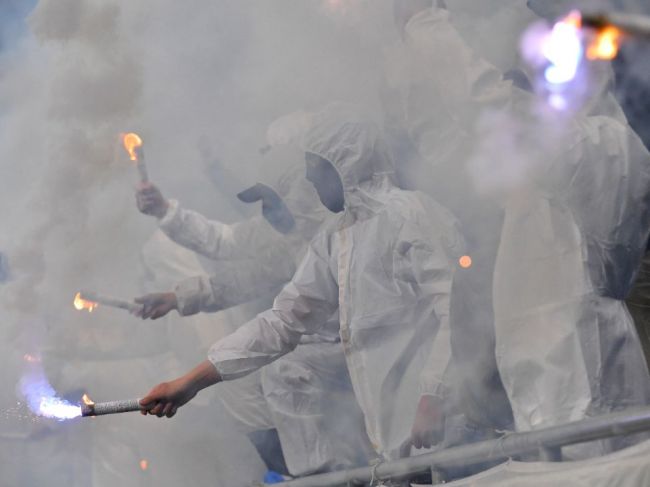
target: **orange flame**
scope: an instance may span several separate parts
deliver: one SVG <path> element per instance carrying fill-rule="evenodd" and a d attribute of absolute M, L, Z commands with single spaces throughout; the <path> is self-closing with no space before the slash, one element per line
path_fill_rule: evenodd
<path fill-rule="evenodd" d="M 617 56 L 623 35 L 619 29 L 613 26 L 607 26 L 597 32 L 594 38 L 587 47 L 586 54 L 587 58 L 591 60 L 612 60 Z"/>
<path fill-rule="evenodd" d="M 137 148 L 141 147 L 143 143 L 141 138 L 135 133 L 127 133 L 123 135 L 123 144 L 126 150 L 129 154 L 130 159 L 133 161 L 138 161 Z"/>
<path fill-rule="evenodd" d="M 76 293 L 73 304 L 75 308 L 80 311 L 85 310 L 92 312 L 99 304 L 94 302 L 82 299 L 80 293 Z"/>
<path fill-rule="evenodd" d="M 460 257 L 459 262 L 460 267 L 466 269 L 470 268 L 472 265 L 472 260 L 470 256 L 466 255 Z"/>
<path fill-rule="evenodd" d="M 142 471 L 146 471 L 148 469 L 149 465 L 147 460 L 146 459 L 142 459 L 139 463 L 140 468 Z"/>
<path fill-rule="evenodd" d="M 94 403 L 85 392 L 82 397 L 82 401 L 85 405 L 90 406 L 94 405 Z"/>

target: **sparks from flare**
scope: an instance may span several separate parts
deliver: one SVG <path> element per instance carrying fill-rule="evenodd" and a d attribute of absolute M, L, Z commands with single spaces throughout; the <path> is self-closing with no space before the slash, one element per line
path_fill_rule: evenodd
<path fill-rule="evenodd" d="M 459 262 L 460 267 L 464 269 L 469 269 L 472 265 L 472 260 L 470 256 L 466 255 L 460 257 Z"/>
<path fill-rule="evenodd" d="M 139 465 L 141 470 L 144 471 L 148 470 L 149 465 L 147 460 L 146 459 L 142 459 L 141 461 L 140 459 Z"/>
<path fill-rule="evenodd" d="M 130 159 L 133 161 L 138 161 L 137 149 L 143 145 L 142 139 L 135 133 L 127 133 L 122 136 L 124 146 L 129 155 Z"/>
<path fill-rule="evenodd" d="M 79 291 L 75 296 L 73 303 L 74 307 L 79 311 L 86 310 L 90 313 L 98 307 L 98 303 L 93 302 L 85 300 L 81 298 L 81 294 Z"/>

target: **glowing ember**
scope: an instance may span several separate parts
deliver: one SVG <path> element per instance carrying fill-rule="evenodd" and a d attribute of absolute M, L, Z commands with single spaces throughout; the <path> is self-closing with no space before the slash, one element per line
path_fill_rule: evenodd
<path fill-rule="evenodd" d="M 545 77 L 548 82 L 552 84 L 563 84 L 573 80 L 577 73 L 583 54 L 583 49 L 581 31 L 581 18 L 579 12 L 573 11 L 566 17 L 554 25 L 553 29 L 542 42 L 542 53 L 547 60 L 552 64 L 545 69 Z"/>
<path fill-rule="evenodd" d="M 143 459 L 139 461 L 140 468 L 143 472 L 144 471 L 148 470 L 149 465 L 147 460 L 145 459 Z"/>
<path fill-rule="evenodd" d="M 126 150 L 129 154 L 130 159 L 133 161 L 138 161 L 137 149 L 142 146 L 143 142 L 141 138 L 135 133 L 128 133 L 123 135 L 123 143 Z"/>
<path fill-rule="evenodd" d="M 462 256 L 459 260 L 459 264 L 461 268 L 467 269 L 471 267 L 472 265 L 472 260 L 470 256 L 466 255 Z"/>
<path fill-rule="evenodd" d="M 612 60 L 617 56 L 623 35 L 621 31 L 615 27 L 611 26 L 607 26 L 597 32 L 594 39 L 588 46 L 586 52 L 586 57 L 591 60 Z"/>
<path fill-rule="evenodd" d="M 39 363 L 40 361 L 39 357 L 36 356 L 28 353 L 27 353 L 23 355 L 23 357 L 24 361 L 30 363 Z"/>
<path fill-rule="evenodd" d="M 98 304 L 94 302 L 85 300 L 81 298 L 81 293 L 77 293 L 74 299 L 73 304 L 76 309 L 80 311 L 85 310 L 92 312 L 96 307 L 97 309 Z"/>

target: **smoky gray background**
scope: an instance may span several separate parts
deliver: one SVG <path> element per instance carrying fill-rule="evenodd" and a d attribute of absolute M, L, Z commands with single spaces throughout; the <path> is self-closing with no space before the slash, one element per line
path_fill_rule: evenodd
<path fill-rule="evenodd" d="M 36 357 L 55 389 L 75 402 L 83 391 L 98 401 L 142 396 L 155 383 L 175 377 L 193 362 L 200 362 L 217 328 L 242 323 L 254 310 L 245 307 L 214 315 L 188 325 L 175 315 L 163 323 L 142 322 L 121 311 L 100 308 L 91 314 L 77 312 L 71 305 L 75 293 L 83 288 L 128 299 L 143 293 L 142 247 L 157 228 L 154 220 L 138 213 L 133 197 L 138 174 L 122 149 L 119 133 L 136 130 L 142 137 L 151 180 L 167 195 L 212 218 L 233 221 L 260 210 L 240 205 L 211 182 L 215 160 L 245 187 L 259 176 L 274 173 L 258 150 L 265 145 L 265 130 L 275 118 L 296 110 L 315 110 L 333 100 L 354 101 L 382 120 L 381 91 L 385 84 L 387 51 L 399 40 L 392 22 L 391 0 L 233 0 L 207 1 L 135 0 L 40 0 L 29 16 L 27 33 L 3 32 L 13 40 L 0 54 L 0 248 L 9 258 L 13 279 L 0 288 L 0 485 L 102 485 L 94 474 L 104 459 L 124 454 L 122 475 L 148 485 L 147 476 L 159 466 L 151 462 L 149 472 L 142 472 L 137 463 L 147 455 L 131 447 L 146 437 L 162 441 L 174 437 L 166 461 L 196 485 L 243 486 L 260 479 L 264 468 L 245 439 L 230 431 L 214 397 L 219 387 L 201 393 L 202 407 L 183 409 L 172 422 L 132 415 L 63 422 L 32 417 L 25 408 L 16 386 L 30 366 L 24 356 Z M 516 58 L 518 37 L 526 21 L 509 25 L 494 12 L 507 3 L 534 19 L 520 0 L 447 0 L 448 5 L 481 19 L 494 14 L 495 29 L 481 47 L 494 61 Z M 643 2 L 612 0 L 580 4 L 640 11 Z M 148 361 L 146 351 L 152 342 L 175 358 L 174 364 Z M 559 15 L 575 3 L 546 1 Z M 178 459 L 179 444 L 194 460 Z"/>

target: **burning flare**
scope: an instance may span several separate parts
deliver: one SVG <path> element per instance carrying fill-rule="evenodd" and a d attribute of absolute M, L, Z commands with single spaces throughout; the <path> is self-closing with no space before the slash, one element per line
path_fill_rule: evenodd
<path fill-rule="evenodd" d="M 552 64 L 546 69 L 545 76 L 547 81 L 552 84 L 563 84 L 573 80 L 584 57 L 590 60 L 612 60 L 617 56 L 623 36 L 623 32 L 615 26 L 607 25 L 600 27 L 591 35 L 585 31 L 588 26 L 583 26 L 582 15 L 577 11 L 572 11 L 564 18 L 555 24 L 550 33 L 543 42 L 542 49 L 543 55 Z"/>
<path fill-rule="evenodd" d="M 123 144 L 130 157 L 131 161 L 138 161 L 137 149 L 143 145 L 142 139 L 135 133 L 127 133 L 123 135 Z"/>
<path fill-rule="evenodd" d="M 89 397 L 85 392 L 82 396 L 82 400 L 83 404 L 88 405 L 86 406 L 91 406 L 95 404 Z"/>
<path fill-rule="evenodd" d="M 73 304 L 76 309 L 80 311 L 87 310 L 90 314 L 98 305 L 98 303 L 82 299 L 81 293 L 76 293 Z"/>
<path fill-rule="evenodd" d="M 563 84 L 572 81 L 575 77 L 578 71 L 583 54 L 583 50 L 581 30 L 581 14 L 577 11 L 571 11 L 566 17 L 555 24 L 547 37 L 543 40 L 542 47 L 542 52 L 544 56 L 550 63 L 545 72 L 545 77 L 548 82 L 552 84 Z"/>
<path fill-rule="evenodd" d="M 611 60 L 617 57 L 620 46 L 622 40 L 623 34 L 619 29 L 613 26 L 605 26 L 605 27 L 597 31 L 593 39 L 589 44 L 586 51 L 586 57 L 590 60 Z"/>
<path fill-rule="evenodd" d="M 62 398 L 58 397 L 46 377 L 40 365 L 31 364 L 30 371 L 23 375 L 20 382 L 20 389 L 31 411 L 36 415 L 61 421 L 76 418 L 81 416 L 81 406 L 73 404 Z"/>

